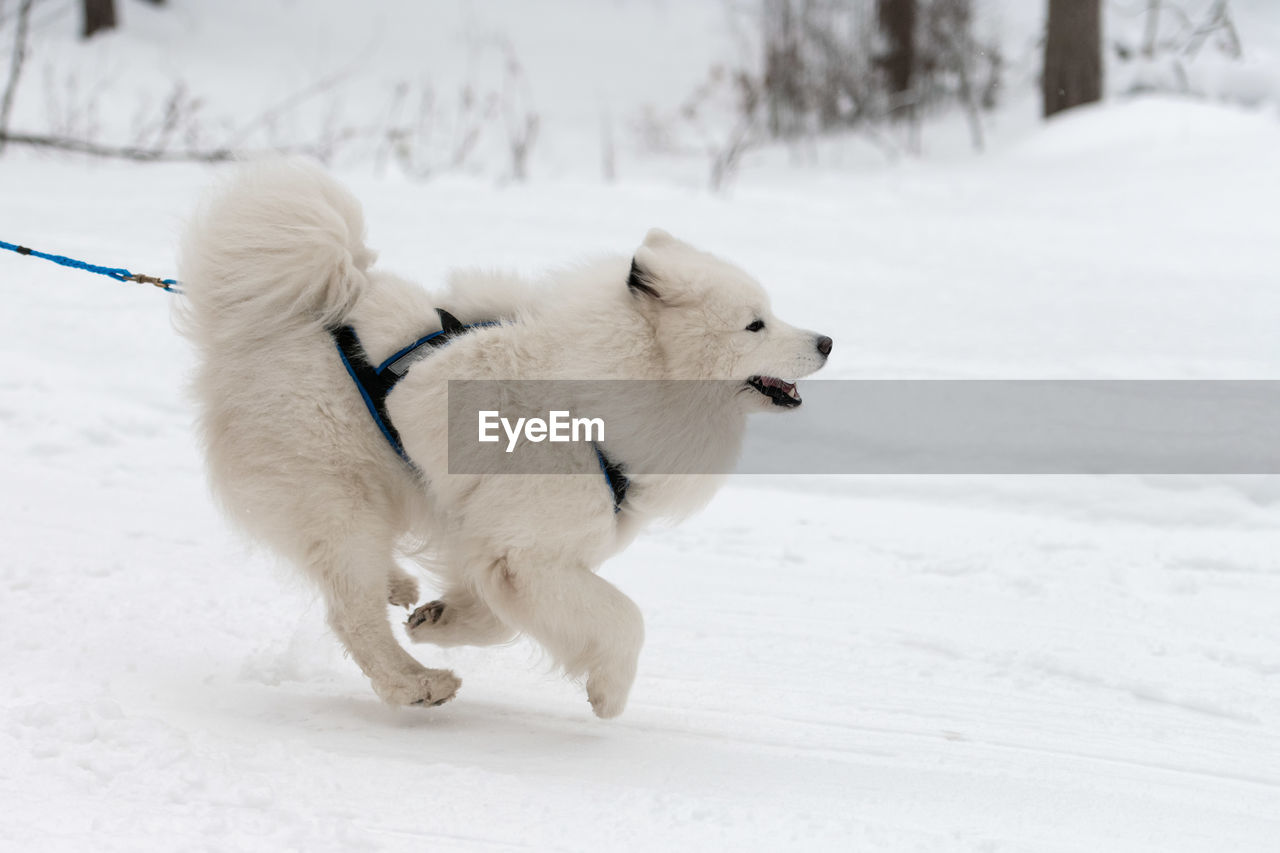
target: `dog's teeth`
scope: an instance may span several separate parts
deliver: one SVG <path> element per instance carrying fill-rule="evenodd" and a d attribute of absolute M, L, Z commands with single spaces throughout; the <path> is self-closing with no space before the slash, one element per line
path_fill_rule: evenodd
<path fill-rule="evenodd" d="M 799 399 L 799 395 L 794 386 L 790 386 L 787 390 L 788 395 L 793 399 Z"/>

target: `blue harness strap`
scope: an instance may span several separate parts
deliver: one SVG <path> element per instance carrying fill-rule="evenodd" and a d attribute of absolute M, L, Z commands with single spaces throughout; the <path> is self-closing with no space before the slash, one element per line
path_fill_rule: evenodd
<path fill-rule="evenodd" d="M 620 512 L 622 504 L 625 499 L 630 484 L 621 467 L 609 459 L 597 445 L 593 443 L 593 447 L 597 456 L 600 467 L 613 494 L 613 509 L 615 514 Z"/>
<path fill-rule="evenodd" d="M 353 327 L 348 325 L 329 329 L 344 366 L 360 393 L 370 414 L 384 436 L 395 451 L 406 463 L 413 464 L 404 450 L 402 441 L 387 412 L 386 397 L 413 363 L 426 356 L 433 349 L 474 327 L 495 324 L 483 323 L 465 326 L 446 310 L 436 309 L 441 321 L 441 330 L 430 333 L 398 351 L 376 367 L 370 361 Z"/>
<path fill-rule="evenodd" d="M 359 391 L 373 420 L 394 451 L 412 468 L 416 468 L 404 449 L 399 433 L 390 419 L 386 406 L 387 396 L 412 365 L 448 342 L 471 329 L 498 324 L 494 321 L 465 325 L 447 311 L 437 308 L 442 328 L 424 336 L 393 354 L 379 365 L 374 366 L 369 359 L 353 327 L 349 325 L 329 329 L 343 365 Z M 592 444 L 600 466 L 612 494 L 615 515 L 620 511 L 630 482 L 620 466 L 608 459 L 598 445 Z"/>
<path fill-rule="evenodd" d="M 387 441 L 399 456 L 406 461 L 410 461 L 403 448 L 399 434 L 392 423 L 386 409 L 386 398 L 398 377 L 394 375 L 386 377 L 370 363 L 354 330 L 350 325 L 330 330 L 344 366 L 359 391 L 370 414 Z"/>

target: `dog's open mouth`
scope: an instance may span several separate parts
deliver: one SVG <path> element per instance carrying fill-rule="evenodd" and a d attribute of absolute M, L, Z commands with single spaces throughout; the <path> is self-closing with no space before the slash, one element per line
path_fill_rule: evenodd
<path fill-rule="evenodd" d="M 796 389 L 795 383 L 785 381 L 775 377 L 758 375 L 748 379 L 746 385 L 767 397 L 777 406 L 788 408 L 800 406 L 802 401 Z"/>

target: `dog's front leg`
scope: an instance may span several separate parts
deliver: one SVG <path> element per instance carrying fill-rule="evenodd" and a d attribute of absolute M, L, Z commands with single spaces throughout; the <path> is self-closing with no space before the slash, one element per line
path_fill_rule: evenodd
<path fill-rule="evenodd" d="M 634 680 L 644 633 L 643 620 L 638 607 L 617 588 L 585 568 L 548 565 L 530 557 L 509 556 L 495 561 L 482 572 L 476 587 L 485 602 L 503 622 L 533 638 L 548 651 L 572 678 L 585 675 L 588 698 L 596 716 L 609 719 L 623 712 Z"/>

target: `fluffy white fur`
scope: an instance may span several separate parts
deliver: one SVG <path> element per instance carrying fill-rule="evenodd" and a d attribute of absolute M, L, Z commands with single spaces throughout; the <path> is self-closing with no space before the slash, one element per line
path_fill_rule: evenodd
<path fill-rule="evenodd" d="M 393 704 L 439 704 L 452 698 L 461 683 L 450 671 L 425 668 L 397 642 L 387 617 L 386 603 L 410 607 L 418 600 L 417 582 L 396 564 L 395 554 L 425 549 L 444 593 L 415 611 L 407 624 L 411 640 L 442 645 L 502 643 L 523 632 L 541 644 L 571 677 L 585 677 L 588 701 L 601 718 L 621 714 L 633 681 L 644 632 L 640 609 L 595 571 L 653 518 L 684 516 L 707 502 L 719 477 L 633 474 L 622 513 L 614 514 L 611 494 L 589 446 L 563 444 L 564 476 L 449 475 L 446 390 L 448 378 L 633 379 L 733 379 L 634 413 L 641 425 L 607 452 L 624 466 L 661 450 L 694 471 L 728 471 L 738 450 L 747 412 L 776 406 L 743 382 L 756 374 L 792 379 L 814 372 L 825 360 L 815 334 L 788 326 L 770 313 L 765 292 L 741 270 L 655 229 L 633 256 L 646 288 L 628 288 L 631 257 L 611 257 L 534 282 L 507 274 L 460 272 L 439 296 L 371 267 L 360 206 L 350 194 L 315 168 L 297 162 L 246 166 L 201 209 L 183 240 L 181 272 L 189 302 L 180 324 L 202 355 L 195 386 L 211 480 L 226 509 L 244 528 L 307 571 L 325 595 L 329 623 L 382 699 Z M 421 479 L 393 452 L 371 419 L 326 330 L 334 324 L 352 324 L 374 364 L 438 326 L 437 304 L 467 322 L 503 319 L 503 325 L 475 330 L 417 363 L 388 398 L 389 411 Z"/>

